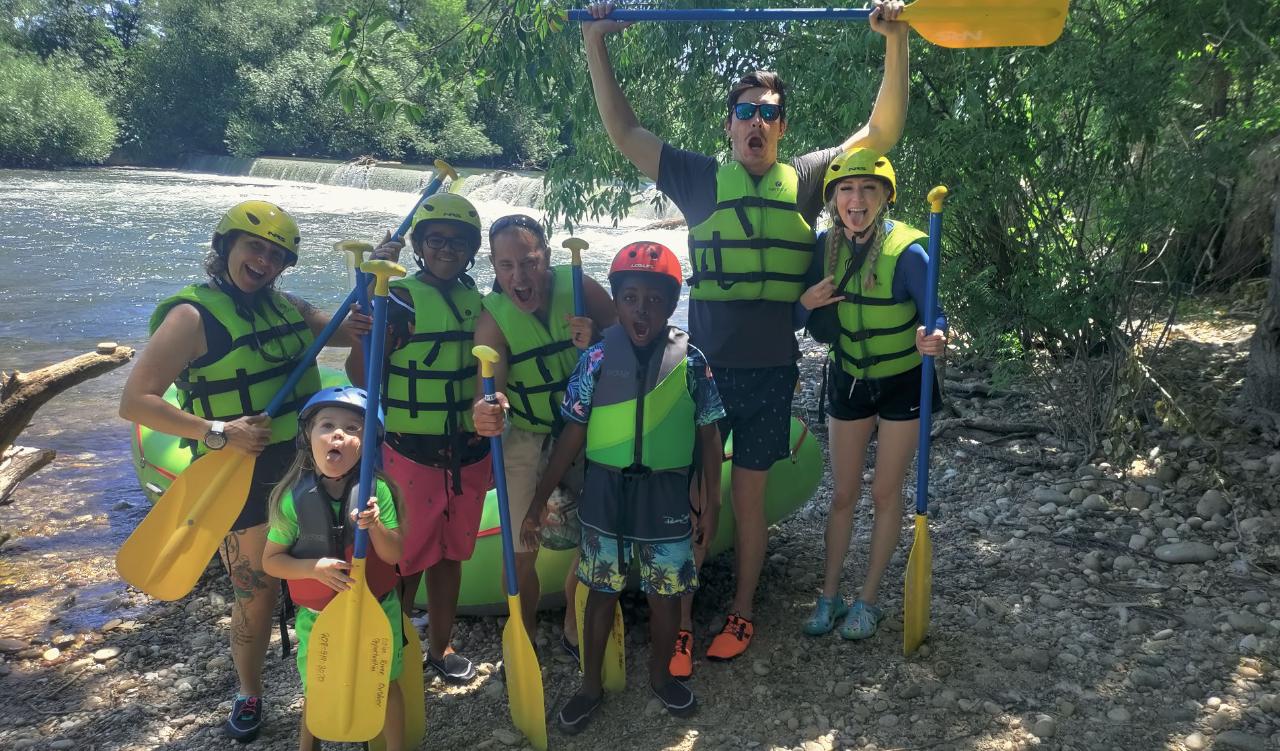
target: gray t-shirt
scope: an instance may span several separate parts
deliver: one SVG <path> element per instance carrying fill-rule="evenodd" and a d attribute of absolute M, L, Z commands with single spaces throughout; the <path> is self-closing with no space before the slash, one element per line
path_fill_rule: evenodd
<path fill-rule="evenodd" d="M 757 368 L 789 366 L 799 358 L 799 351 L 793 328 L 792 303 L 771 301 L 707 301 L 690 299 L 689 304 L 689 330 L 692 342 L 703 352 L 712 368 Z M 690 228 L 702 223 L 714 212 L 716 203 L 716 174 L 719 164 L 713 157 L 677 149 L 664 142 L 661 153 L 657 186 L 680 210 Z M 789 162 L 798 175 L 798 202 L 803 218 L 812 226 L 823 207 L 822 182 L 827 165 L 841 150 L 837 147 L 804 154 Z"/>

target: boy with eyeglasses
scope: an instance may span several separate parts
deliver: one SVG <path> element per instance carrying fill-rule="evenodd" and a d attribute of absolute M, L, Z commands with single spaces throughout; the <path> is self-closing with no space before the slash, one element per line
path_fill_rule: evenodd
<path fill-rule="evenodd" d="M 605 42 L 605 38 L 630 24 L 600 19 L 582 25 L 587 59 L 598 109 L 612 143 L 680 209 L 690 229 L 689 334 L 710 363 L 727 415 L 719 427 L 722 438 L 734 433 L 732 496 L 735 519 L 736 594 L 724 627 L 707 650 L 709 660 L 730 660 L 744 653 L 753 637 L 753 601 L 768 541 L 762 506 L 768 469 L 789 452 L 790 405 L 798 374 L 794 314 L 814 246 L 813 224 L 822 208 L 822 185 L 826 165 L 837 155 L 857 145 L 887 152 L 902 135 L 907 99 L 907 24 L 895 21 L 904 4 L 896 0 L 875 0 L 870 28 L 887 38 L 884 79 L 868 123 L 836 146 L 797 157 L 788 164 L 778 162 L 778 143 L 787 130 L 785 85 L 776 73 L 758 70 L 735 81 L 728 94 L 724 126 L 733 154 L 728 163 L 670 146 L 641 125 L 615 78 Z M 671 664 L 672 675 L 692 675 L 692 604 L 686 599 Z M 595 18 L 604 19 L 613 8 L 612 3 L 597 3 L 588 9 Z"/>
<path fill-rule="evenodd" d="M 428 646 L 423 663 L 451 685 L 471 682 L 476 672 L 471 660 L 453 651 L 450 640 L 460 590 L 462 565 L 474 552 L 486 493 L 493 483 L 488 441 L 475 434 L 471 416 L 477 366 L 471 352 L 475 328 L 482 310 L 482 296 L 469 274 L 481 244 L 481 222 L 475 207 L 463 196 L 440 192 L 425 200 L 414 215 L 408 237 L 419 273 L 391 283 L 382 403 L 385 413 L 384 470 L 401 492 L 405 552 L 399 564 L 401 600 L 410 609 L 425 571 L 428 593 Z M 347 361 L 347 373 L 357 386 L 365 381 L 363 349 L 355 347 Z M 396 260 L 401 244 L 388 239 L 373 256 Z"/>

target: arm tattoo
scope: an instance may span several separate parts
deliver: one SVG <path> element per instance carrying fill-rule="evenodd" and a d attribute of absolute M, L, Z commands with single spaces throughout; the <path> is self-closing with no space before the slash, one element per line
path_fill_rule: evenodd
<path fill-rule="evenodd" d="M 304 320 L 310 322 L 314 316 L 318 315 L 320 311 L 316 307 L 300 297 L 291 293 L 285 292 L 281 294 L 297 309 Z"/>

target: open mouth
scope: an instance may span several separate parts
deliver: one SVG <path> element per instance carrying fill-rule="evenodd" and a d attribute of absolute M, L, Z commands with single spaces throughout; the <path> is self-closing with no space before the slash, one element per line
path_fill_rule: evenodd
<path fill-rule="evenodd" d="M 343 456 L 341 451 L 337 449 L 330 449 L 325 456 L 327 461 L 332 464 L 335 464 L 341 461 Z"/>
<path fill-rule="evenodd" d="M 850 226 L 860 228 L 864 226 L 868 220 L 869 211 L 865 209 L 849 209 L 846 213 Z"/>
<path fill-rule="evenodd" d="M 266 272 L 260 272 L 247 265 L 243 267 L 246 277 L 251 281 L 260 283 L 266 280 L 267 276 Z"/>
<path fill-rule="evenodd" d="M 647 341 L 651 330 L 650 323 L 643 321 L 633 321 L 631 324 L 631 328 L 635 339 L 642 341 Z"/>
<path fill-rule="evenodd" d="M 511 290 L 517 301 L 523 304 L 528 304 L 533 298 L 533 290 L 529 287 L 517 287 Z"/>
<path fill-rule="evenodd" d="M 746 141 L 746 145 L 749 150 L 755 151 L 764 150 L 765 142 L 761 136 L 752 134 Z"/>

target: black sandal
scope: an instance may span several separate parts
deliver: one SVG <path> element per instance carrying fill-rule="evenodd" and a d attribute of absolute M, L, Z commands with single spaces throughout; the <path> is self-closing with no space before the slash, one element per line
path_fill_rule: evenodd
<path fill-rule="evenodd" d="M 676 717 L 683 718 L 691 716 L 697 712 L 697 702 L 694 693 L 684 682 L 672 679 L 659 688 L 651 687 L 652 693 L 659 699 L 670 714 Z"/>
<path fill-rule="evenodd" d="M 592 698 L 578 692 L 561 708 L 557 718 L 561 730 L 568 735 L 575 735 L 581 732 L 589 723 L 591 718 L 602 702 L 602 696 Z"/>

